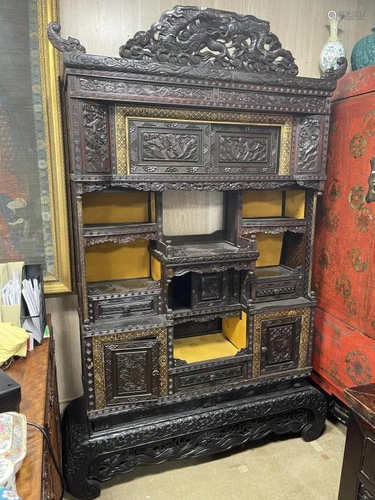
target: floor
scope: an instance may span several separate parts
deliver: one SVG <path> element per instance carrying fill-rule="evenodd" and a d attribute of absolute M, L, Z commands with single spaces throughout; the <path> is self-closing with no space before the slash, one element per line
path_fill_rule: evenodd
<path fill-rule="evenodd" d="M 327 422 L 326 428 L 320 439 L 306 444 L 300 437 L 284 438 L 270 438 L 255 445 L 251 445 L 209 458 L 172 462 L 156 466 L 141 467 L 126 476 L 120 476 L 103 485 L 100 500 L 337 500 L 345 438 L 346 428 L 338 423 Z M 73 496 L 66 495 L 66 499 L 73 499 Z"/>

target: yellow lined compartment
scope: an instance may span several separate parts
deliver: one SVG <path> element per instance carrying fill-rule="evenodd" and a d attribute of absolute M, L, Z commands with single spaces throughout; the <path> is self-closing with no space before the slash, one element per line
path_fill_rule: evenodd
<path fill-rule="evenodd" d="M 117 280 L 124 279 L 150 277 L 150 259 L 148 249 L 148 241 L 142 240 L 137 240 L 126 244 L 105 243 L 92 246 L 87 248 L 85 253 L 86 259 L 86 278 L 88 282 Z"/>
<path fill-rule="evenodd" d="M 222 329 L 225 336 L 237 349 L 241 349 L 247 347 L 247 340 L 246 329 L 247 317 L 246 313 L 242 312 L 240 318 L 234 317 L 224 318 L 222 321 Z"/>
<path fill-rule="evenodd" d="M 225 357 L 230 357 L 235 356 L 238 350 L 231 342 L 227 340 L 223 333 L 217 333 L 205 335 L 197 336 L 174 340 L 174 357 L 180 359 L 186 360 L 188 363 L 192 363 L 214 359 Z"/>
<path fill-rule="evenodd" d="M 283 242 L 284 233 L 274 234 L 261 233 L 257 233 L 256 238 L 258 246 L 258 250 L 260 254 L 258 259 L 256 262 L 256 267 L 272 266 L 276 266 L 280 264 L 281 254 Z"/>
<path fill-rule="evenodd" d="M 158 281 L 161 279 L 161 263 L 156 259 L 152 256 L 151 257 L 151 276 L 153 280 Z"/>
<path fill-rule="evenodd" d="M 305 216 L 305 190 L 287 190 L 285 200 L 285 217 L 304 218 Z"/>
<path fill-rule="evenodd" d="M 265 191 L 262 190 L 258 191 L 243 191 L 243 218 L 262 217 L 278 217 L 282 215 L 282 191 Z"/>
<path fill-rule="evenodd" d="M 115 193 L 85 193 L 83 196 L 83 220 L 84 224 L 126 223 L 135 222 L 149 222 L 148 193 L 142 192 L 117 192 Z"/>

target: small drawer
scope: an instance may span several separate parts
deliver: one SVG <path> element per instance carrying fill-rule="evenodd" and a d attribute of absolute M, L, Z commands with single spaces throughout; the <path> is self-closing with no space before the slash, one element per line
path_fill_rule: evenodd
<path fill-rule="evenodd" d="M 94 322 L 98 320 L 102 320 L 117 319 L 147 314 L 157 314 L 157 304 L 158 296 L 146 296 L 144 297 L 124 297 L 112 299 L 93 299 L 89 298 L 89 315 L 90 321 Z"/>
<path fill-rule="evenodd" d="M 178 373 L 174 377 L 174 382 L 175 392 L 190 390 L 193 390 L 205 386 L 214 386 L 219 384 L 221 385 L 226 382 L 230 382 L 238 380 L 245 379 L 247 375 L 247 364 L 245 361 L 244 363 L 216 368 Z"/>
<path fill-rule="evenodd" d="M 302 292 L 302 285 L 301 280 L 293 280 L 278 282 L 271 282 L 261 283 L 259 282 L 251 285 L 251 291 L 250 295 L 253 302 L 263 302 L 274 301 L 284 299 L 295 298 L 301 296 Z"/>
<path fill-rule="evenodd" d="M 223 272 L 202 274 L 192 273 L 192 286 L 191 307 L 193 310 L 198 308 L 209 308 L 214 306 L 225 305 L 228 303 L 228 271 Z"/>

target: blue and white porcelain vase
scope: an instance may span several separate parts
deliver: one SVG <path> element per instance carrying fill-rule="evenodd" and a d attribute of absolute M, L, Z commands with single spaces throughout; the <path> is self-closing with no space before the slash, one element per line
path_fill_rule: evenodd
<path fill-rule="evenodd" d="M 352 70 L 360 69 L 371 65 L 375 65 L 375 28 L 372 28 L 372 34 L 364 37 L 357 42 L 354 47 L 352 53 L 351 58 L 351 62 Z"/>
<path fill-rule="evenodd" d="M 323 72 L 329 68 L 338 69 L 337 60 L 342 57 L 346 56 L 344 47 L 341 41 L 338 36 L 338 31 L 340 22 L 344 15 L 340 15 L 333 11 L 330 11 L 328 14 L 329 23 L 330 27 L 330 35 L 320 54 L 320 67 Z"/>

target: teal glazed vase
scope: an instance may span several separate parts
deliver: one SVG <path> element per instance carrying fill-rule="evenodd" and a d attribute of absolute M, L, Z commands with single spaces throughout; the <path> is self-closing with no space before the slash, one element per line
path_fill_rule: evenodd
<path fill-rule="evenodd" d="M 375 64 L 375 27 L 374 27 L 371 34 L 359 40 L 355 45 L 352 52 L 351 57 L 351 62 L 352 70 L 357 70 Z"/>

